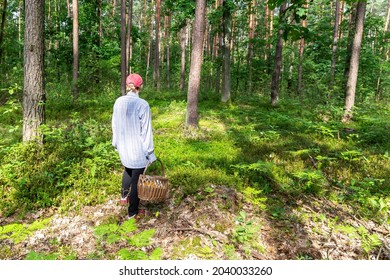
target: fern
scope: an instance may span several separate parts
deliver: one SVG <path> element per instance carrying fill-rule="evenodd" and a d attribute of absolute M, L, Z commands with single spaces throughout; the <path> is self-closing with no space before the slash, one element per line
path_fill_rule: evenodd
<path fill-rule="evenodd" d="M 134 231 L 137 230 L 137 227 L 135 219 L 131 219 L 126 221 L 120 226 L 119 231 L 122 233 L 129 233 Z"/>
<path fill-rule="evenodd" d="M 149 257 L 150 260 L 161 260 L 163 252 L 161 248 L 159 247 L 158 247 L 152 251 Z"/>
<path fill-rule="evenodd" d="M 0 227 L 0 240 L 7 239 L 8 239 L 17 244 L 21 242 L 31 235 L 37 230 L 45 228 L 50 221 L 50 217 L 49 219 L 39 220 L 36 221 L 30 225 L 22 224 L 10 224 Z"/>
<path fill-rule="evenodd" d="M 140 250 L 138 250 L 130 251 L 126 249 L 122 249 L 118 251 L 118 255 L 120 259 L 125 260 L 147 260 L 148 258 L 147 254 L 144 252 Z"/>
<path fill-rule="evenodd" d="M 142 247 L 150 245 L 151 238 L 154 234 L 155 233 L 155 229 L 150 229 L 142 232 L 133 236 L 132 238 L 128 240 L 130 245 L 132 245 L 139 248 Z"/>
<path fill-rule="evenodd" d="M 115 233 L 117 233 L 119 229 L 119 226 L 115 224 L 103 224 L 105 225 L 100 225 L 95 228 L 95 234 L 102 237 L 108 235 Z"/>
<path fill-rule="evenodd" d="M 57 260 L 59 256 L 59 254 L 46 254 L 38 253 L 34 251 L 32 251 L 28 253 L 25 259 L 28 260 Z"/>

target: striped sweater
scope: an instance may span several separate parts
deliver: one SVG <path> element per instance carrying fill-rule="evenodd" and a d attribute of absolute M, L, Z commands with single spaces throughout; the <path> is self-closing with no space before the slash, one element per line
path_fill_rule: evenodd
<path fill-rule="evenodd" d="M 145 100 L 140 98 L 137 93 L 130 92 L 126 96 L 122 96 L 117 99 L 113 107 L 112 124 L 112 129 L 113 135 L 112 144 L 118 152 L 122 163 L 126 168 L 144 168 L 148 163 L 157 160 L 154 151 L 153 135 L 152 128 L 151 113 L 149 105 Z"/>

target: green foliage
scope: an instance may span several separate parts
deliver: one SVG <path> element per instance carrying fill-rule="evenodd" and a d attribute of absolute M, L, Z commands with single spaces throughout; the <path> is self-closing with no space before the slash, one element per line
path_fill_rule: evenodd
<path fill-rule="evenodd" d="M 38 253 L 34 251 L 32 251 L 28 253 L 25 259 L 28 260 L 57 260 L 59 256 L 59 255 L 55 253 L 53 254 L 48 254 Z"/>
<path fill-rule="evenodd" d="M 258 230 L 258 228 L 257 228 L 252 225 L 252 221 L 247 221 L 245 212 L 241 211 L 236 219 L 238 225 L 235 227 L 233 235 L 233 239 L 237 242 L 243 244 L 247 242 L 251 241 L 254 239 L 254 235 Z"/>
<path fill-rule="evenodd" d="M 267 198 L 263 195 L 263 191 L 250 187 L 246 187 L 243 191 L 244 199 L 248 202 L 255 206 L 258 210 L 258 211 L 262 211 L 266 210 L 267 207 L 265 203 L 267 200 Z"/>
<path fill-rule="evenodd" d="M 370 234 L 367 229 L 362 226 L 357 227 L 359 228 L 354 228 L 350 226 L 341 225 L 336 227 L 336 231 L 340 231 L 345 233 L 347 234 L 352 238 L 356 238 L 360 239 L 361 243 L 361 247 L 365 253 L 368 258 L 370 254 L 371 253 L 380 246 L 382 245 L 382 243 L 378 236 L 375 234 Z"/>
<path fill-rule="evenodd" d="M 61 246 L 59 252 L 53 253 L 40 253 L 33 251 L 31 251 L 26 255 L 25 260 L 76 260 L 77 258 L 77 254 L 75 253 L 70 249 L 66 246 Z"/>
<path fill-rule="evenodd" d="M 135 234 L 129 234 L 137 230 L 136 219 L 130 219 L 119 225 L 110 223 L 108 224 L 103 224 L 95 227 L 95 234 L 100 238 L 100 242 L 107 242 L 107 244 L 112 245 L 121 241 L 126 241 L 129 246 L 133 248 L 131 251 L 125 248 L 118 250 L 116 254 L 120 259 L 127 260 L 144 260 L 149 259 L 156 260 L 161 259 L 162 253 L 161 247 L 156 248 L 149 254 L 141 250 L 136 249 L 139 248 L 143 248 L 151 245 L 151 241 L 153 236 L 155 232 L 155 229 L 151 229 L 145 230 Z"/>
<path fill-rule="evenodd" d="M 293 173 L 293 176 L 298 179 L 299 185 L 302 186 L 303 191 L 307 193 L 318 194 L 323 190 L 323 186 L 325 185 L 326 181 L 321 171 L 319 171 L 305 170 Z"/>
<path fill-rule="evenodd" d="M 214 259 L 215 257 L 214 251 L 213 248 L 203 244 L 200 237 L 190 237 L 179 241 L 177 245 L 174 247 L 173 252 L 173 258 L 178 259 L 185 259 L 189 257 L 190 256 L 196 256 L 202 259 Z"/>
<path fill-rule="evenodd" d="M 10 224 L 3 226 L 0 227 L 0 241 L 5 239 L 17 244 L 21 242 L 27 238 L 31 235 L 36 231 L 40 229 L 42 229 L 46 227 L 50 221 L 50 218 L 47 219 L 34 221 L 33 223 L 29 225 L 16 223 Z"/>
<path fill-rule="evenodd" d="M 254 249 L 263 252 L 265 251 L 264 247 L 260 244 L 258 239 L 259 233 L 259 226 L 255 225 L 252 221 L 247 219 L 247 214 L 243 211 L 241 211 L 234 221 L 236 221 L 236 225 L 233 231 L 232 239 L 235 244 L 242 244 L 247 255 L 250 255 L 251 250 Z"/>

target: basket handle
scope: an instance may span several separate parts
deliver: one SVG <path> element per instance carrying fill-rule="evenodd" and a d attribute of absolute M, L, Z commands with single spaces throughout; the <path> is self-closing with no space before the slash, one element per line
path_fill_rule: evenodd
<path fill-rule="evenodd" d="M 162 176 L 166 177 L 165 176 L 165 171 L 164 166 L 161 160 L 157 158 L 156 161 L 159 161 L 161 165 L 162 171 Z M 143 175 L 145 175 L 148 167 L 154 162 L 150 163 L 149 160 L 144 170 Z"/>

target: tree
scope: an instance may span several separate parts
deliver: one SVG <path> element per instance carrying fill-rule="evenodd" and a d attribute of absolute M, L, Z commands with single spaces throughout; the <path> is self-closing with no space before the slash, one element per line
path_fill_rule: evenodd
<path fill-rule="evenodd" d="M 126 61 L 127 69 L 126 67 L 127 73 L 128 74 L 132 73 L 131 68 L 131 63 L 130 63 L 132 56 L 132 44 L 131 31 L 132 27 L 133 7 L 133 0 L 129 0 L 129 4 L 128 19 L 127 27 L 126 50 Z"/>
<path fill-rule="evenodd" d="M 2 17 L 1 23 L 0 36 L 0 61 L 1 61 L 3 49 L 2 44 L 3 44 L 4 30 L 5 30 L 6 18 L 7 4 L 7 0 L 4 0 L 3 4 Z"/>
<path fill-rule="evenodd" d="M 160 24 L 161 4 L 161 0 L 156 0 L 156 13 L 155 22 L 156 26 L 155 33 L 155 42 L 154 65 L 154 69 L 153 76 L 154 86 L 158 88 L 157 89 L 159 92 L 161 86 L 160 81 L 160 39 L 159 41 L 160 33 Z"/>
<path fill-rule="evenodd" d="M 347 81 L 349 74 L 351 61 L 352 51 L 353 39 L 355 36 L 356 23 L 357 11 L 357 7 L 356 3 L 352 3 L 350 18 L 349 23 L 347 43 L 347 50 L 345 67 L 344 72 L 344 77 Z"/>
<path fill-rule="evenodd" d="M 126 90 L 126 79 L 127 67 L 126 62 L 127 64 L 126 57 L 126 0 L 121 0 L 121 27 L 120 31 L 121 37 L 121 94 L 125 96 Z"/>
<path fill-rule="evenodd" d="M 299 42 L 299 54 L 298 73 L 297 92 L 299 94 L 301 94 L 303 85 L 302 86 L 303 68 L 303 56 L 305 45 L 305 40 L 304 36 L 302 36 Z M 307 24 L 306 18 L 305 17 L 302 21 L 302 27 L 305 28 L 306 28 Z M 307 9 L 307 4 L 306 5 L 305 3 L 304 8 Z"/>
<path fill-rule="evenodd" d="M 194 24 L 193 37 L 193 46 L 191 54 L 191 63 L 190 68 L 188 88 L 187 105 L 186 126 L 192 128 L 196 128 L 198 125 L 198 99 L 200 83 L 200 78 L 203 55 L 203 46 L 205 23 L 206 0 L 196 0 L 196 4 Z"/>
<path fill-rule="evenodd" d="M 45 96 L 44 73 L 44 0 L 25 0 L 25 18 L 24 53 L 24 78 L 23 101 L 23 141 L 36 141 L 43 144 L 43 135 L 39 128 L 45 121 Z"/>
<path fill-rule="evenodd" d="M 234 3 L 229 3 L 228 0 L 224 0 L 222 5 L 223 13 L 223 56 L 222 79 L 222 94 L 221 101 L 225 103 L 230 99 L 231 91 L 230 63 L 231 61 L 230 53 L 231 33 L 231 24 L 232 20 L 231 11 L 231 6 Z"/>
<path fill-rule="evenodd" d="M 181 58 L 181 65 L 180 86 L 180 90 L 183 91 L 185 86 L 185 79 L 186 61 L 186 42 L 187 30 L 187 26 L 184 26 L 181 30 L 180 34 Z"/>
<path fill-rule="evenodd" d="M 283 27 L 279 27 L 278 33 L 278 37 L 277 42 L 275 54 L 275 62 L 272 79 L 271 88 L 271 103 L 273 106 L 277 105 L 279 97 L 279 92 L 280 76 L 282 63 L 283 43 L 283 37 L 284 31 Z M 285 21 L 284 18 L 287 5 L 286 3 L 283 3 L 280 8 L 279 11 L 279 17 L 280 21 Z"/>
<path fill-rule="evenodd" d="M 72 91 L 74 99 L 77 99 L 78 95 L 78 83 L 79 61 L 79 31 L 78 10 L 78 0 L 73 0 L 72 4 L 73 18 L 73 70 L 72 87 Z"/>
<path fill-rule="evenodd" d="M 247 57 L 248 79 L 248 91 L 252 93 L 252 87 L 253 73 L 252 64 L 254 53 L 254 49 L 253 51 L 254 45 L 254 39 L 256 26 L 255 23 L 255 10 L 256 2 L 257 1 L 253 0 L 250 2 L 249 9 L 249 22 L 248 43 L 248 53 Z"/>
<path fill-rule="evenodd" d="M 383 71 L 383 67 L 381 67 L 380 70 L 380 72 L 377 79 L 376 94 L 376 98 L 379 99 L 381 98 L 383 88 L 382 87 L 382 81 Z M 389 39 L 385 39 L 384 38 L 383 43 L 380 48 L 380 55 L 384 52 L 383 57 L 384 55 L 384 60 L 386 63 L 389 59 L 389 47 L 385 48 L 382 46 L 386 44 L 386 40 L 388 41 Z M 390 18 L 390 0 L 388 0 L 387 7 L 387 13 L 386 20 L 384 26 L 384 34 L 388 33 Z"/>
<path fill-rule="evenodd" d="M 334 30 L 333 37 L 332 56 L 331 66 L 330 83 L 330 88 L 333 88 L 335 75 L 336 59 L 337 46 L 338 42 L 339 34 L 339 21 L 340 15 L 339 17 L 340 11 L 340 2 L 339 0 L 335 0 L 335 13 Z"/>
<path fill-rule="evenodd" d="M 352 49 L 350 62 L 349 73 L 346 88 L 346 93 L 344 113 L 342 120 L 344 122 L 349 122 L 352 117 L 352 109 L 354 105 L 355 101 L 355 96 L 357 80 L 358 76 L 359 64 L 360 53 L 362 42 L 364 25 L 364 21 L 366 8 L 366 2 L 364 1 L 362 2 L 358 2 L 356 13 L 356 20 L 355 33 L 352 45 Z"/>

